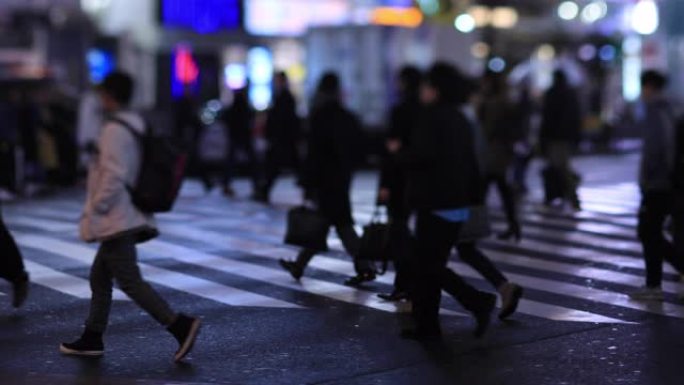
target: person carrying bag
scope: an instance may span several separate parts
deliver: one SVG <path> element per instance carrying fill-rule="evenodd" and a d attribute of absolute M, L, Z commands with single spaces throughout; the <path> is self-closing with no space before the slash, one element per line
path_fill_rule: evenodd
<path fill-rule="evenodd" d="M 339 78 L 330 72 L 322 78 L 318 88 L 316 105 L 310 117 L 310 131 L 308 141 L 308 152 L 300 182 L 304 190 L 306 198 L 315 202 L 318 214 L 327 219 L 329 226 L 334 226 L 346 250 L 354 260 L 356 275 L 346 280 L 345 285 L 357 286 L 377 278 L 372 263 L 358 258 L 360 239 L 354 228 L 350 195 L 353 172 L 358 162 L 358 146 L 361 136 L 360 124 L 357 118 L 342 105 Z M 315 248 L 305 247 L 294 261 L 281 260 L 280 264 L 297 280 L 301 278 L 307 265 L 319 250 Z M 305 212 L 291 212 L 293 218 L 301 217 Z"/>

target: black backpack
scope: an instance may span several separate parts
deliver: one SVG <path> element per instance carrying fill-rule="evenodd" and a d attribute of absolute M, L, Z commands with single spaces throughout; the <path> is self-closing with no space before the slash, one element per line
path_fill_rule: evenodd
<path fill-rule="evenodd" d="M 134 186 L 127 186 L 134 205 L 144 213 L 156 213 L 167 212 L 171 210 L 177 197 L 184 177 L 188 156 L 184 148 L 170 138 L 154 136 L 148 124 L 144 135 L 138 132 L 126 122 L 120 119 L 110 119 L 114 122 L 126 128 L 136 139 L 140 145 L 142 162 L 138 176 Z"/>

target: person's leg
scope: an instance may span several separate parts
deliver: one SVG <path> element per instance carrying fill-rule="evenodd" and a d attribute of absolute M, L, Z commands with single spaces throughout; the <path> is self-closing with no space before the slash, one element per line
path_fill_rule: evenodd
<path fill-rule="evenodd" d="M 106 257 L 107 265 L 112 276 L 116 281 L 123 292 L 127 295 L 139 306 L 154 318 L 156 321 L 165 326 L 171 325 L 177 317 L 176 313 L 172 311 L 168 304 L 143 278 L 137 264 L 137 254 L 134 239 L 131 235 L 104 242 L 102 246 Z"/>
<path fill-rule="evenodd" d="M 356 286 L 376 279 L 376 269 L 373 261 L 358 258 L 361 241 L 359 236 L 351 223 L 348 224 L 341 224 L 335 225 L 336 231 L 346 251 L 353 259 L 356 276 L 348 278 L 345 282 L 345 285 Z"/>
<path fill-rule="evenodd" d="M 509 282 L 507 278 L 502 273 L 477 246 L 475 242 L 469 242 L 456 245 L 459 256 L 462 260 L 481 274 L 497 291 L 500 294 L 502 302 L 499 318 L 504 319 L 516 312 L 520 300 L 523 295 L 523 288 L 517 284 Z"/>
<path fill-rule="evenodd" d="M 228 152 L 225 157 L 224 168 L 222 174 L 222 184 L 225 191 L 229 190 L 235 175 L 235 167 L 237 163 L 238 144 L 232 139 L 228 147 Z"/>
<path fill-rule="evenodd" d="M 442 334 L 438 316 L 441 296 L 443 273 L 453 244 L 452 239 L 456 238 L 456 233 L 451 234 L 452 226 L 428 212 L 422 212 L 418 214 L 416 225 L 416 242 L 417 252 L 412 258 L 412 267 L 414 279 L 412 293 L 413 316 L 415 320 L 417 334 L 436 335 Z"/>
<path fill-rule="evenodd" d="M 7 229 L 1 214 L 0 215 L 0 252 L 2 253 L 0 256 L 0 277 L 12 283 L 16 283 L 22 281 L 26 281 L 28 278 L 23 262 L 20 251 L 17 246 L 15 240 Z"/>
<path fill-rule="evenodd" d="M 519 241 L 521 236 L 520 231 L 520 226 L 517 215 L 516 203 L 513 191 L 508 182 L 505 175 L 497 175 L 494 179 L 496 185 L 502 202 L 508 226 L 507 231 L 499 235 L 499 239 L 507 239 L 514 238 Z"/>
<path fill-rule="evenodd" d="M 85 329 L 82 335 L 78 340 L 68 343 L 61 343 L 60 350 L 63 354 L 87 356 L 100 356 L 104 353 L 103 334 L 107 328 L 112 301 L 113 279 L 109 270 L 107 260 L 112 251 L 109 246 L 103 243 L 99 248 L 91 267 L 89 281 L 90 279 L 91 297 L 88 319 L 87 317 L 85 324 Z"/>
<path fill-rule="evenodd" d="M 279 260 L 280 265 L 286 270 L 290 273 L 290 274 L 295 280 L 299 281 L 303 275 L 304 271 L 310 262 L 316 254 L 316 251 L 311 249 L 302 249 L 295 260 L 291 261 L 283 259 Z"/>
<path fill-rule="evenodd" d="M 27 299 L 29 290 L 29 276 L 25 269 L 22 257 L 14 239 L 6 227 L 0 212 L 0 254 L 0 277 L 12 283 L 13 291 L 12 305 L 15 309 L 21 307 Z"/>
<path fill-rule="evenodd" d="M 91 267 L 89 281 L 90 279 L 91 297 L 89 315 L 85 323 L 86 329 L 96 333 L 103 334 L 107 328 L 112 301 L 113 279 L 107 265 L 107 258 L 111 252 L 106 244 L 102 244 L 98 251 Z"/>
<path fill-rule="evenodd" d="M 668 206 L 665 200 L 667 199 L 666 194 L 647 192 L 644 195 L 639 213 L 638 236 L 642 244 L 646 270 L 646 287 L 650 289 L 659 289 L 662 281 L 662 265 L 663 259 L 668 247 L 663 228 L 668 212 Z"/>
<path fill-rule="evenodd" d="M 508 282 L 507 278 L 500 271 L 477 247 L 474 242 L 469 242 L 465 243 L 459 243 L 456 247 L 460 259 L 470 266 L 483 276 L 497 291 L 504 283 Z"/>

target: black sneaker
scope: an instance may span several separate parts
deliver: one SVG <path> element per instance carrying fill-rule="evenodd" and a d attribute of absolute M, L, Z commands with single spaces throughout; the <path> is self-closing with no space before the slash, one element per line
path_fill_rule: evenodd
<path fill-rule="evenodd" d="M 60 346 L 60 351 L 62 354 L 88 357 L 101 357 L 104 353 L 104 346 L 101 333 L 93 332 L 86 329 L 81 337 L 73 343 L 62 343 Z"/>
<path fill-rule="evenodd" d="M 201 321 L 197 318 L 187 316 L 183 314 L 179 314 L 175 322 L 166 329 L 175 337 L 179 344 L 179 348 L 174 357 L 174 361 L 179 362 L 188 354 L 189 354 L 193 347 L 200 330 Z"/>
<path fill-rule="evenodd" d="M 13 284 L 13 300 L 12 304 L 14 308 L 19 308 L 23 305 L 26 300 L 28 296 L 29 288 L 29 280 L 27 274 L 26 276 Z"/>
<path fill-rule="evenodd" d="M 484 335 L 489 327 L 491 319 L 491 315 L 496 305 L 497 296 L 487 293 L 483 293 L 482 301 L 480 309 L 473 311 L 473 315 L 477 323 L 476 328 L 474 332 L 475 337 L 480 338 Z"/>
<path fill-rule="evenodd" d="M 284 269 L 288 271 L 295 280 L 299 281 L 303 275 L 303 268 L 299 267 L 297 263 L 292 261 L 289 261 L 282 259 L 279 262 L 280 266 Z"/>
<path fill-rule="evenodd" d="M 344 285 L 354 287 L 359 286 L 367 282 L 373 281 L 377 278 L 375 272 L 367 271 L 368 272 L 363 272 L 356 275 L 345 280 Z"/>

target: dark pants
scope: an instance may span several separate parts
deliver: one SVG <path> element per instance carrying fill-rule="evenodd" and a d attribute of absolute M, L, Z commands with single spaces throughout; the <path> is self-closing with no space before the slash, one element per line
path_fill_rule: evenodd
<path fill-rule="evenodd" d="M 357 257 L 360 246 L 360 238 L 351 224 L 345 225 L 335 225 L 336 232 L 348 254 L 351 255 L 354 260 L 354 267 L 357 274 L 366 273 L 374 270 L 371 262 L 365 260 L 361 260 Z M 299 253 L 296 262 L 301 268 L 305 268 L 317 253 L 315 250 L 305 249 Z"/>
<path fill-rule="evenodd" d="M 224 171 L 224 176 L 223 183 L 224 187 L 228 187 L 234 178 L 238 152 L 243 152 L 247 159 L 247 169 L 255 189 L 258 185 L 258 166 L 256 154 L 253 146 L 250 141 L 239 141 L 234 139 L 230 141 L 229 151 L 226 160 L 226 167 Z"/>
<path fill-rule="evenodd" d="M 27 279 L 28 276 L 25 270 L 21 255 L 16 243 L 6 227 L 0 214 L 0 277 L 12 283 L 17 283 Z"/>
<path fill-rule="evenodd" d="M 413 306 L 413 313 L 418 330 L 430 332 L 441 330 L 438 319 L 442 288 L 455 297 L 462 305 L 466 309 L 472 312 L 478 312 L 484 305 L 486 294 L 477 290 L 462 279 L 458 274 L 447 268 L 447 263 L 452 250 L 456 246 L 458 233 L 462 224 L 448 222 L 429 212 L 419 212 L 416 225 L 417 251 L 412 259 L 414 278 L 412 294 Z"/>
<path fill-rule="evenodd" d="M 297 146 L 296 142 L 290 143 L 282 143 L 269 149 L 266 154 L 265 159 L 265 163 L 263 169 L 263 179 L 261 187 L 263 196 L 268 199 L 277 179 L 285 167 L 291 167 L 295 170 L 299 170 L 299 158 Z"/>
<path fill-rule="evenodd" d="M 489 187 L 493 184 L 495 185 L 499 193 L 500 198 L 502 202 L 507 221 L 509 227 L 518 227 L 519 225 L 517 215 L 516 203 L 514 193 L 504 173 L 500 175 L 490 175 L 487 179 L 485 193 L 488 193 Z"/>
<path fill-rule="evenodd" d="M 478 272 L 496 289 L 508 281 L 500 271 L 481 251 L 477 246 L 475 242 L 467 242 L 465 243 L 459 243 L 456 247 L 460 259 Z"/>
<path fill-rule="evenodd" d="M 667 218 L 673 215 L 675 207 L 675 194 L 668 191 L 649 191 L 643 193 L 642 201 L 639 213 L 638 234 L 639 238 L 642 243 L 647 275 L 646 284 L 650 288 L 660 287 L 662 281 L 663 259 L 669 263 L 682 274 L 684 274 L 684 254 L 676 252 L 674 243 L 665 238 L 664 231 L 664 225 Z M 674 229 L 675 241 L 680 241 L 681 223 L 680 218 L 674 218 Z"/>
<path fill-rule="evenodd" d="M 89 316 L 86 322 L 86 326 L 89 330 L 100 333 L 104 332 L 107 326 L 112 302 L 112 293 L 114 279 L 118 284 L 119 288 L 139 306 L 161 324 L 168 327 L 175 319 L 176 314 L 172 311 L 167 303 L 143 278 L 137 264 L 137 255 L 133 236 L 125 236 L 103 242 L 98 251 L 92 266 L 90 276 L 90 283 L 92 294 Z"/>

